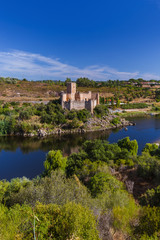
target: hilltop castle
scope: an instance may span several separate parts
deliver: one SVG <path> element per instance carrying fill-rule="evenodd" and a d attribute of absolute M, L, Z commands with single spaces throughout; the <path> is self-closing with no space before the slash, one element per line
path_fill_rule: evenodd
<path fill-rule="evenodd" d="M 95 106 L 99 104 L 99 93 L 93 93 L 90 91 L 87 93 L 77 92 L 76 89 L 76 83 L 70 82 L 68 83 L 67 84 L 67 93 L 61 92 L 61 104 L 62 108 L 65 108 L 69 110 L 74 109 L 78 110 L 82 109 L 86 109 L 93 113 L 93 108 L 94 110 Z"/>

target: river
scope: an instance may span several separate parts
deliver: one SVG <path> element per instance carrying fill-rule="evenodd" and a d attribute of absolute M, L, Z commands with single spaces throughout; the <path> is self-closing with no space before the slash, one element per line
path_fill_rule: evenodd
<path fill-rule="evenodd" d="M 5 179 L 9 180 L 16 177 L 21 177 L 25 176 L 29 178 L 33 178 L 40 174 L 44 170 L 43 163 L 45 159 L 47 152 L 52 149 L 61 149 L 64 155 L 68 155 L 73 152 L 77 152 L 80 147 L 85 140 L 101 139 L 105 139 L 111 143 L 116 142 L 124 137 L 129 136 L 131 140 L 136 139 L 138 142 L 139 148 L 138 152 L 141 153 L 142 150 L 146 143 L 151 143 L 160 141 L 160 116 L 153 116 L 155 117 L 137 118 L 131 118 L 136 124 L 136 126 L 129 126 L 127 131 L 124 129 L 120 129 L 95 132 L 91 132 L 83 134 L 77 134 L 65 135 L 50 137 L 43 139 L 33 138 L 11 137 L 0 137 L 0 179 Z"/>

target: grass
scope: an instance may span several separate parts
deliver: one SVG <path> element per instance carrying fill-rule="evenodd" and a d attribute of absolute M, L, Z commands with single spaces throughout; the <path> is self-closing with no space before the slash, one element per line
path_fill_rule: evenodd
<path fill-rule="evenodd" d="M 22 102 L 25 101 L 38 101 L 38 99 L 42 99 L 42 101 L 47 101 L 55 99 L 55 97 L 59 97 L 58 96 L 61 91 L 66 91 L 66 86 L 61 86 L 53 83 L 49 83 L 32 81 L 22 81 L 18 80 L 16 84 L 9 84 L 5 82 L 0 82 L 0 100 L 4 100 L 5 102 L 16 101 Z M 128 99 L 132 98 L 132 102 L 153 102 L 155 97 L 155 90 L 150 90 L 150 94 L 145 97 L 145 90 L 141 88 L 137 88 L 119 87 L 113 86 L 115 87 L 110 87 L 104 86 L 106 87 L 77 87 L 77 91 L 84 92 L 92 91 L 93 92 L 99 92 L 101 97 L 109 98 L 114 97 L 119 97 L 121 102 L 126 102 L 129 100 Z M 135 95 L 134 97 L 132 96 Z M 127 95 L 127 100 L 126 98 Z"/>
<path fill-rule="evenodd" d="M 140 111 L 126 112 L 124 111 L 123 113 L 119 113 L 119 116 L 126 118 L 129 117 L 143 117 L 149 115 L 150 115 L 151 112 L 150 111 L 144 112 L 145 111 Z"/>

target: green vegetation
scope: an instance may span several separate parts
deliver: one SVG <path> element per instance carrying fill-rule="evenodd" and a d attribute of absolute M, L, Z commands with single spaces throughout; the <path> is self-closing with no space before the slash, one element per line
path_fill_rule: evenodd
<path fill-rule="evenodd" d="M 13 179 L 9 182 L 4 180 L 0 180 L 0 221 L 1 225 L 0 238 L 5 240 L 24 239 L 34 239 L 34 232 L 36 239 L 71 239 L 98 240 L 103 239 L 104 236 L 111 237 L 111 231 L 117 234 L 122 234 L 126 237 L 132 240 L 141 239 L 158 239 L 160 232 L 160 186 L 148 190 L 140 196 L 138 205 L 130 194 L 127 192 L 125 184 L 117 179 L 117 173 L 124 169 L 133 170 L 144 180 L 152 178 L 158 184 L 160 175 L 159 168 L 160 157 L 157 153 L 160 147 L 154 144 L 146 144 L 142 154 L 137 156 L 138 145 L 136 140 L 131 141 L 128 137 L 117 142 L 119 143 L 110 144 L 106 141 L 97 140 L 93 141 L 86 141 L 78 153 L 74 153 L 65 158 L 60 151 L 49 151 L 46 157 L 44 164 L 45 169 L 41 176 L 31 180 L 24 177 Z"/>
<path fill-rule="evenodd" d="M 140 98 L 149 101 L 159 101 L 159 90 L 155 87 L 159 86 L 159 81 L 151 80 L 146 82 L 145 80 L 141 79 L 131 79 L 127 81 L 112 80 L 102 81 L 96 81 L 83 77 L 85 78 L 79 78 L 76 80 L 78 91 L 88 91 L 90 90 L 94 92 L 100 92 L 100 97 L 101 95 L 100 102 L 102 104 L 107 104 L 112 103 L 112 97 L 114 100 L 114 105 L 118 108 L 120 105 L 120 100 L 126 103 Z M 60 92 L 66 89 L 67 82 L 70 82 L 72 79 L 68 78 L 64 81 L 56 80 L 58 81 L 48 80 L 39 81 L 33 82 L 35 81 L 29 81 L 25 79 L 21 80 L 14 78 L 9 78 L 0 77 L 0 83 L 1 87 L 0 91 L 1 95 L 6 98 L 14 95 L 14 97 L 19 96 L 19 101 L 22 97 L 23 100 L 23 96 L 31 98 L 38 98 L 42 100 L 46 99 L 46 101 L 48 97 L 58 97 Z M 7 91 L 6 90 L 8 83 L 10 90 L 10 96 Z M 146 83 L 147 84 L 144 88 L 142 85 Z"/>
<path fill-rule="evenodd" d="M 52 171 L 58 169 L 65 170 L 66 164 L 67 159 L 63 157 L 61 152 L 60 150 L 56 151 L 52 150 L 53 151 L 49 151 L 49 153 L 47 155 L 46 159 L 44 163 L 45 169 L 45 175 L 50 175 Z"/>
<path fill-rule="evenodd" d="M 135 109 L 148 108 L 148 105 L 145 103 L 127 103 L 129 104 L 125 104 L 120 107 L 123 109 Z"/>
<path fill-rule="evenodd" d="M 8 78 L 0 77 L 0 83 L 14 84 L 16 84 L 18 80 L 17 78 L 13 78 L 7 77 Z"/>
<path fill-rule="evenodd" d="M 121 118 L 117 117 L 115 118 L 110 122 L 115 125 L 120 124 L 120 119 Z"/>
<path fill-rule="evenodd" d="M 74 110 L 70 111 L 62 109 L 61 105 L 59 104 L 59 100 L 50 101 L 47 105 L 41 103 L 39 104 L 23 103 L 20 107 L 18 102 L 5 103 L 1 102 L 0 105 L 0 135 L 5 135 L 10 134 L 8 135 L 21 134 L 30 133 L 37 134 L 37 130 L 40 129 L 53 130 L 57 127 L 61 127 L 65 129 L 77 128 L 84 124 L 91 115 L 86 109 L 77 111 L 78 110 Z"/>
<path fill-rule="evenodd" d="M 15 205 L 12 209 L 8 209 L 2 205 L 0 207 L 1 213 L 0 217 L 1 227 L 0 238 L 4 240 L 26 239 L 27 240 L 35 238 L 37 239 L 49 239 L 60 240 L 76 238 L 81 239 L 95 240 L 99 240 L 98 233 L 96 226 L 96 222 L 94 217 L 92 213 L 89 209 L 84 207 L 80 204 L 70 203 L 60 206 L 54 204 L 44 205 L 40 203 L 37 203 L 33 210 L 29 205 Z M 35 232 L 35 237 L 34 238 L 33 232 L 33 227 Z M 34 222 L 35 224 L 35 229 L 34 226 Z"/>
<path fill-rule="evenodd" d="M 99 118 L 104 116 L 108 114 L 109 111 L 107 106 L 105 105 L 98 105 L 94 108 L 94 112 L 97 117 L 99 117 Z"/>
<path fill-rule="evenodd" d="M 155 93 L 155 98 L 158 103 L 160 100 L 160 91 L 158 89 Z"/>
<path fill-rule="evenodd" d="M 86 141 L 78 153 L 73 153 L 65 158 L 60 150 L 51 150 L 47 155 L 44 164 L 45 171 L 36 178 L 31 180 L 24 177 L 13 179 L 9 182 L 5 180 L 0 180 L 0 239 L 6 240 L 35 239 L 60 239 L 69 240 L 73 239 L 86 240 L 110 239 L 119 235 L 131 240 L 144 239 L 152 240 L 159 239 L 160 235 L 160 147 L 155 144 L 146 144 L 141 155 L 137 155 L 138 149 L 138 144 L 136 140 L 131 141 L 128 137 L 113 144 L 100 140 L 90 141 Z M 67 129 L 82 128 L 91 115 L 87 110 L 73 110 L 69 111 L 61 108 L 59 100 L 54 100 L 45 105 L 42 103 L 38 104 L 11 102 L 0 101 L 0 135 L 29 134 L 36 134 L 38 130 L 44 130 L 50 132 L 56 129 Z M 102 118 L 108 115 L 108 107 L 114 108 L 131 109 L 139 109 L 148 107 L 147 103 L 131 103 L 134 99 L 139 98 L 145 99 L 149 98 L 158 102 L 160 98 L 160 91 L 154 89 L 154 84 L 152 80 L 148 88 L 142 88 L 143 79 L 131 79 L 127 82 L 115 80 L 117 81 L 96 82 L 87 78 L 79 78 L 76 82 L 80 90 L 85 91 L 91 90 L 102 93 L 111 94 L 110 96 L 101 94 L 100 101 L 101 105 L 97 106 L 94 110 L 94 116 Z M 26 85 L 28 93 L 34 91 L 36 84 L 43 87 L 42 93 L 51 89 L 54 96 L 58 96 L 53 91 L 65 90 L 66 84 L 72 80 L 67 78 L 65 82 L 48 80 L 34 83 L 28 82 L 25 78 L 21 81 L 13 78 L 0 78 L 0 83 L 1 87 L 5 86 L 9 83 L 11 88 L 20 90 Z M 125 177 L 129 175 L 134 182 L 134 175 L 142 184 L 143 191 L 139 193 L 135 193 L 131 181 Z M 121 122 L 118 113 L 117 116 L 111 120 L 111 124 L 117 125 Z M 152 110 L 159 111 L 158 103 L 152 106 Z M 42 100 L 42 94 L 37 93 L 36 99 Z M 1 95 L 6 98 L 7 93 L 4 91 Z M 125 105 L 120 105 L 120 101 L 124 101 Z M 151 183 L 144 187 L 146 183 Z M 136 197 L 136 201 L 132 197 Z"/>

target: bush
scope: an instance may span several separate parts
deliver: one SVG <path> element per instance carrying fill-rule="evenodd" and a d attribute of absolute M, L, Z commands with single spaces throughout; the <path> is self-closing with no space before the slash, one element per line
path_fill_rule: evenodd
<path fill-rule="evenodd" d="M 79 128 L 82 124 L 83 123 L 76 118 L 75 118 L 70 122 L 68 124 L 68 128 L 71 129 Z"/>
<path fill-rule="evenodd" d="M 137 155 L 138 149 L 138 144 L 136 140 L 132 140 L 132 141 L 128 138 L 130 137 L 127 137 L 123 139 L 118 141 L 118 145 L 122 150 L 123 148 L 128 150 L 132 155 Z"/>
<path fill-rule="evenodd" d="M 88 110 L 85 109 L 77 111 L 77 116 L 80 121 L 86 122 L 88 118 L 92 117 L 91 116 L 91 114 Z"/>
<path fill-rule="evenodd" d="M 109 111 L 106 105 L 97 105 L 94 109 L 94 113 L 98 118 L 99 116 L 99 118 L 107 115 Z"/>
<path fill-rule="evenodd" d="M 34 129 L 34 125 L 31 124 L 26 122 L 21 122 L 17 127 L 17 131 L 21 133 L 31 133 Z"/>
<path fill-rule="evenodd" d="M 142 177 L 148 179 L 154 178 L 158 180 L 160 179 L 160 163 L 158 159 L 156 159 L 153 155 L 153 157 L 148 154 L 149 153 L 143 153 L 138 159 L 138 163 L 137 174 Z"/>
<path fill-rule="evenodd" d="M 57 205 L 49 204 L 51 205 L 45 205 L 38 203 L 32 211 L 32 208 L 26 205 L 21 205 L 23 206 L 16 205 L 12 208 L 8 209 L 1 205 L 0 208 L 1 213 L 0 216 L 1 227 L 0 238 L 4 240 L 25 239 L 33 239 L 34 237 L 33 233 L 35 230 L 36 239 L 54 239 L 52 240 L 60 239 L 58 240 L 71 239 L 99 240 L 98 233 L 96 226 L 97 226 L 95 218 L 92 213 L 89 209 L 84 207 L 79 204 L 72 203 L 68 203 L 61 207 Z M 35 229 L 33 224 L 35 221 Z"/>
<path fill-rule="evenodd" d="M 93 202 L 91 197 L 86 187 L 81 184 L 77 177 L 66 179 L 64 171 L 56 170 L 51 172 L 51 176 L 46 176 L 42 178 L 32 180 L 25 185 L 24 186 L 24 181 L 20 179 L 20 182 L 19 179 L 12 181 L 11 187 L 8 182 L 4 184 L 2 189 L 3 189 L 2 193 L 0 192 L 3 201 L 8 208 L 16 204 L 22 204 L 26 203 L 33 207 L 34 207 L 37 201 L 38 201 L 44 204 L 48 204 L 52 203 L 54 204 L 63 205 L 70 201 L 76 203 L 80 203 L 84 206 L 88 206 L 89 207 L 93 206 Z M 8 183 L 9 185 L 5 185 Z"/>
<path fill-rule="evenodd" d="M 142 152 L 144 152 L 148 153 L 152 156 L 153 156 L 156 154 L 156 150 L 160 147 L 156 144 L 154 142 L 153 144 L 149 143 L 147 143 L 144 148 Z"/>
<path fill-rule="evenodd" d="M 15 132 L 16 121 L 15 118 L 10 117 L 6 117 L 4 120 L 0 120 L 0 135 L 4 135 L 11 134 Z"/>
<path fill-rule="evenodd" d="M 28 110 L 22 110 L 19 114 L 19 118 L 22 120 L 26 120 L 30 119 L 33 114 L 31 111 L 32 110 L 26 109 Z"/>
<path fill-rule="evenodd" d="M 143 207 L 141 213 L 139 221 L 139 225 L 136 227 L 135 232 L 136 239 L 140 239 L 141 234 L 143 236 L 145 235 L 151 238 L 147 238 L 149 239 L 156 239 L 155 237 L 159 237 L 157 239 L 159 239 L 160 227 L 160 208 L 156 207 L 158 208 L 154 207 L 152 208 L 148 206 L 149 207 Z"/>
<path fill-rule="evenodd" d="M 71 110 L 70 112 L 69 110 L 67 117 L 69 120 L 74 120 L 72 119 L 77 118 L 77 112 L 75 110 Z"/>
<path fill-rule="evenodd" d="M 160 207 L 160 185 L 154 189 L 148 189 L 144 195 L 140 198 L 140 202 L 142 205 L 146 205 L 146 206 L 150 205 L 151 207 L 156 206 L 156 207 Z"/>
<path fill-rule="evenodd" d="M 121 108 L 124 109 L 137 109 L 148 108 L 148 105 L 145 103 L 130 103 L 122 105 L 121 104 Z"/>
<path fill-rule="evenodd" d="M 99 194 L 101 194 L 108 191 L 112 192 L 116 192 L 118 189 L 122 189 L 123 185 L 123 184 L 114 177 L 109 174 L 103 173 L 104 172 L 100 172 L 96 174 L 90 179 L 89 188 L 93 197 L 95 197 Z"/>
<path fill-rule="evenodd" d="M 120 124 L 120 119 L 121 118 L 117 117 L 115 118 L 110 122 L 115 125 Z"/>
<path fill-rule="evenodd" d="M 67 158 L 63 157 L 63 156 L 60 150 L 55 151 L 53 150 L 52 150 L 48 152 L 46 159 L 44 163 L 45 171 L 45 175 L 50 175 L 51 173 L 51 171 L 58 169 L 65 170 Z"/>

